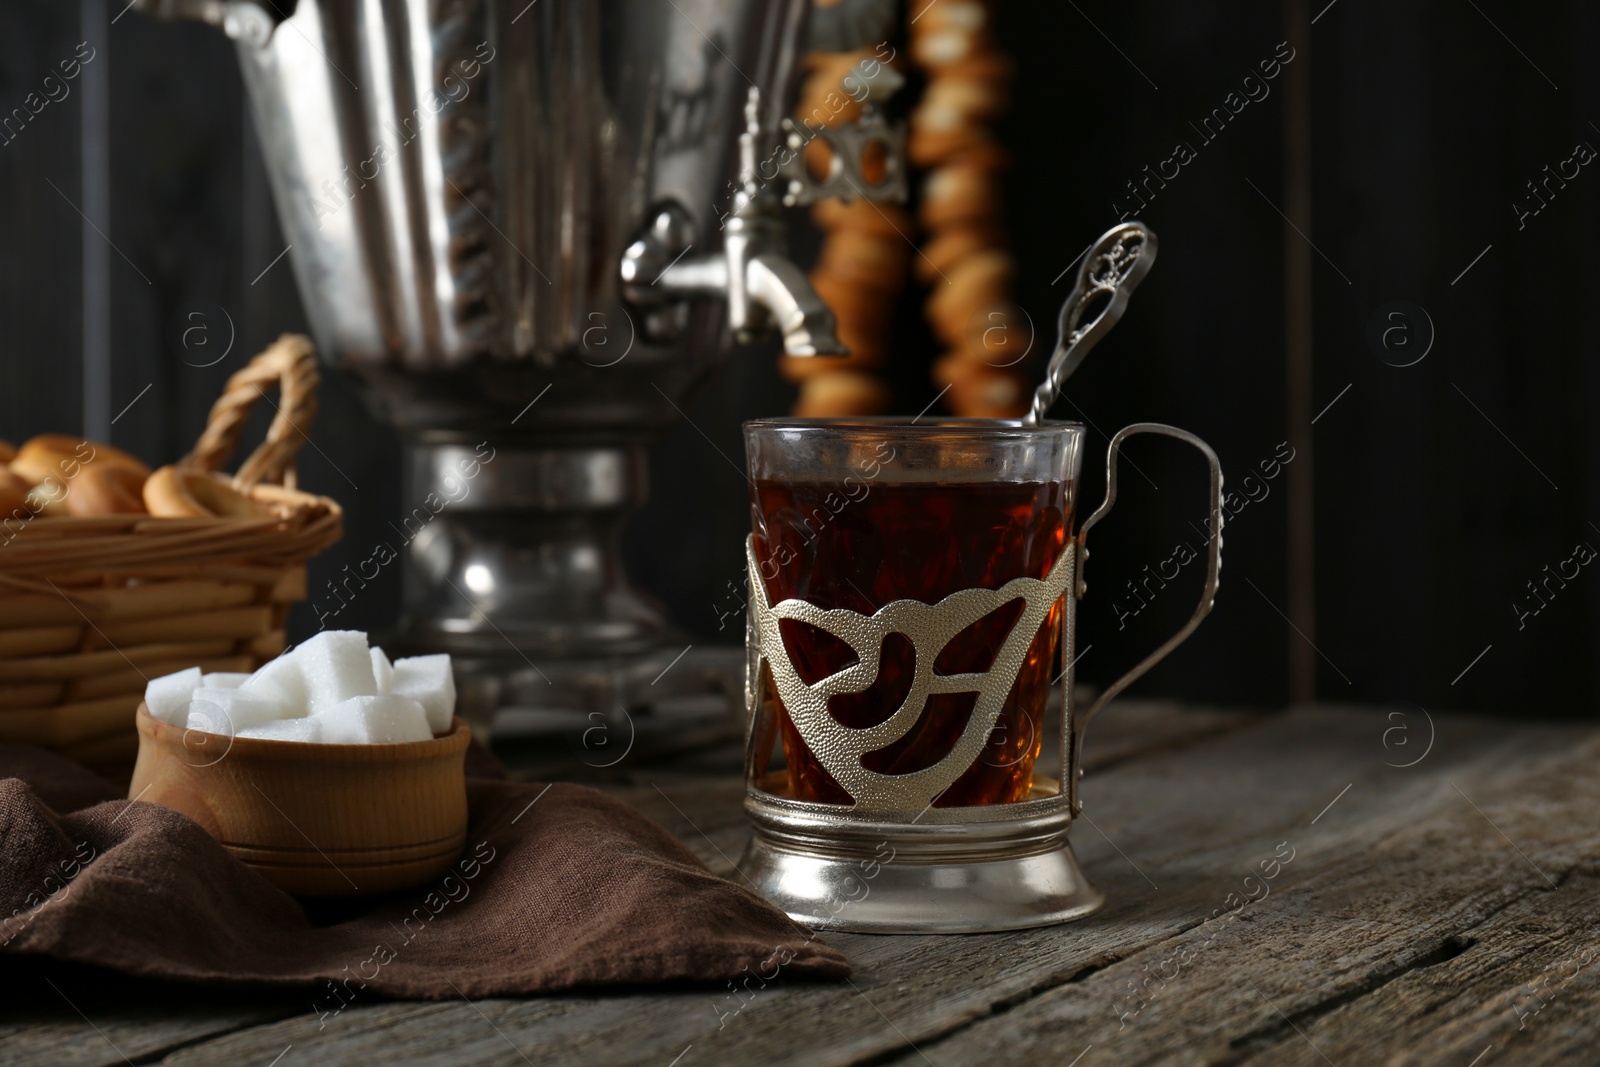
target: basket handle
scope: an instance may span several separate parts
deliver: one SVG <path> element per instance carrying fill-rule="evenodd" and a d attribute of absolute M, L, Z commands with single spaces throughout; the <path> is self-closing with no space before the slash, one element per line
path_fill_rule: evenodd
<path fill-rule="evenodd" d="M 190 453 L 180 460 L 177 466 L 219 471 L 236 452 L 246 419 L 258 400 L 268 400 L 265 388 L 277 382 L 280 395 L 275 415 L 263 441 L 240 466 L 233 480 L 236 487 L 245 488 L 264 482 L 295 488 L 295 458 L 317 413 L 317 388 L 320 378 L 314 345 L 307 336 L 286 333 L 230 377 L 208 416 L 207 424 Z"/>

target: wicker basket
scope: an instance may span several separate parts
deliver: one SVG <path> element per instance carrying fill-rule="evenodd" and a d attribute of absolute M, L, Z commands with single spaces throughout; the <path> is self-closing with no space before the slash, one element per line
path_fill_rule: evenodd
<path fill-rule="evenodd" d="M 243 464 L 234 479 L 234 487 L 286 514 L 280 518 L 167 519 L 138 515 L 38 518 L 8 529 L 0 545 L 0 742 L 40 744 L 100 771 L 126 775 L 139 746 L 134 717 L 148 679 L 197 665 L 206 671 L 251 671 L 284 650 L 284 622 L 293 603 L 306 597 L 306 560 L 340 539 L 343 513 L 334 500 L 295 491 L 294 458 L 316 413 L 317 363 L 310 340 L 287 334 L 230 378 L 195 448 L 179 465 L 216 472 L 232 457 L 249 411 L 273 383 L 280 388 L 280 404 L 265 440 Z"/>

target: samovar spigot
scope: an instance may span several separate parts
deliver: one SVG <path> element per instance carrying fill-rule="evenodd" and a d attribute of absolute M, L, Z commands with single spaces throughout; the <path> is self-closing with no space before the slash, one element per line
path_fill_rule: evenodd
<path fill-rule="evenodd" d="M 842 355 L 848 353 L 835 334 L 835 318 L 788 254 L 781 197 L 762 180 L 757 146 L 762 135 L 759 88 L 750 88 L 745 109 L 746 129 L 740 137 L 740 173 L 731 211 L 723 218 L 724 245 L 720 251 L 689 255 L 694 243 L 688 213 L 676 205 L 662 207 L 643 235 L 625 250 L 620 271 L 627 299 L 650 309 L 691 298 L 721 298 L 726 302 L 728 326 L 740 342 L 755 342 L 775 328 L 781 333 L 785 354 L 797 356 Z M 654 315 L 650 320 L 655 330 L 672 329 L 672 318 Z M 775 154 L 789 152 L 785 145 L 775 149 Z"/>

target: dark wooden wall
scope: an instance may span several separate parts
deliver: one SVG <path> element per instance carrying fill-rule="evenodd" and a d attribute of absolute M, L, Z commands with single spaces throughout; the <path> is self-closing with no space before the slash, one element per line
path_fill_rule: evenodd
<path fill-rule="evenodd" d="M 1600 170 L 1588 165 L 1519 229 L 1511 203 L 1582 140 L 1600 149 L 1596 64 L 1600 11 L 1572 2 L 1529 8 L 1502 0 L 1313 4 L 1310 43 L 1292 61 L 1312 71 L 1314 371 L 1314 428 L 1318 696 L 1521 714 L 1593 712 L 1600 682 L 1595 629 L 1600 580 L 1585 567 L 1519 628 L 1514 602 L 1535 606 L 1524 586 L 1585 541 L 1600 548 L 1600 432 L 1589 412 L 1600 399 L 1595 219 Z M 121 0 L 10 0 L 0 8 L 0 107 L 10 112 L 86 39 L 96 53 L 65 99 L 48 105 L 0 150 L 0 436 L 16 441 L 45 430 L 100 432 L 158 462 L 187 449 L 223 379 L 271 337 L 304 324 L 282 248 L 229 43 L 215 30 L 119 14 Z M 1138 214 L 1161 235 L 1160 261 L 1116 333 L 1079 372 L 1060 414 L 1091 421 L 1097 450 L 1118 425 L 1153 418 L 1199 431 L 1220 451 L 1233 490 L 1288 438 L 1284 362 L 1284 77 L 1206 144 L 1192 129 L 1286 39 L 1280 4 L 1093 3 L 1003 5 L 999 32 L 1021 67 L 1015 105 L 1002 130 L 1015 155 L 1008 209 L 1025 274 L 1020 293 L 1048 349 L 1069 261 L 1128 204 L 1125 187 L 1187 140 L 1198 153 Z M 739 573 L 745 486 L 700 434 L 737 457 L 739 419 L 784 410 L 792 393 L 773 373 L 770 349 L 742 352 L 655 452 L 655 496 L 626 546 L 635 573 L 699 642 L 737 639 L 716 617 Z M 1263 481 L 1228 531 L 1223 589 L 1214 618 L 1145 683 L 1145 692 L 1274 705 L 1288 699 L 1286 480 Z M 1120 513 L 1098 535 L 1084 616 L 1082 675 L 1104 683 L 1185 614 L 1194 568 L 1118 631 L 1123 583 L 1168 557 L 1204 515 L 1197 462 L 1174 445 L 1131 446 Z M 364 554 L 397 509 L 397 442 L 332 375 L 302 480 L 346 502 L 347 542 L 317 564 L 323 575 Z M 1395 300 L 1423 309 L 1435 335 L 1428 356 L 1412 367 L 1368 343 L 1371 324 Z M 916 412 L 935 397 L 924 371 L 932 349 L 908 295 L 894 376 L 899 411 Z M 354 626 L 381 628 L 399 604 L 393 577 L 352 606 Z M 1091 454 L 1084 500 L 1097 501 L 1104 480 Z"/>

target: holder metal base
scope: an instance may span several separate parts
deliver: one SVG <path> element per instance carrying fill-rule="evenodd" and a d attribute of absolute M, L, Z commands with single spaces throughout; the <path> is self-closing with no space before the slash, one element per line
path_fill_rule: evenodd
<path fill-rule="evenodd" d="M 1100 909 L 1105 895 L 1084 877 L 1066 837 L 1071 815 L 1063 801 L 1039 788 L 1034 800 L 989 808 L 930 809 L 916 822 L 867 821 L 827 811 L 831 806 L 795 801 L 765 792 L 751 792 L 744 805 L 756 832 L 738 866 L 746 885 L 799 922 L 821 929 L 868 933 L 977 933 L 1055 925 L 1084 917 Z"/>

